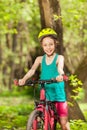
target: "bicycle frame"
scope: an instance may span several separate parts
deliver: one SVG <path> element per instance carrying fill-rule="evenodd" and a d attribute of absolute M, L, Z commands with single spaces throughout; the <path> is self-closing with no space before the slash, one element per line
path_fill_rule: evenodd
<path fill-rule="evenodd" d="M 49 104 L 49 101 L 46 101 L 45 93 L 44 84 L 42 84 L 42 87 L 40 91 L 40 100 L 39 104 L 36 105 L 35 109 L 42 112 L 43 114 L 44 112 L 44 130 L 48 130 L 48 126 L 49 128 L 48 123 L 50 125 L 50 129 L 53 130 L 54 130 L 54 120 L 57 119 L 57 115 L 55 115 L 53 109 L 52 111 L 50 104 L 52 103 L 50 102 Z"/>

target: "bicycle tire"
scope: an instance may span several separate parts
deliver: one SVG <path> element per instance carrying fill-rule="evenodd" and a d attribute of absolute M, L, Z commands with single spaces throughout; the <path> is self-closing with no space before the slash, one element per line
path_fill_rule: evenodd
<path fill-rule="evenodd" d="M 44 130 L 44 126 L 43 113 L 41 111 L 35 110 L 30 114 L 27 124 L 27 130 Z"/>

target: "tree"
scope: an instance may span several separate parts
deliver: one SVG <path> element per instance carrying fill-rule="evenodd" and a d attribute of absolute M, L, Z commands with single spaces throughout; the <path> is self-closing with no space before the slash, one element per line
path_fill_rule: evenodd
<path fill-rule="evenodd" d="M 46 27 L 50 27 L 52 28 L 58 33 L 59 39 L 58 38 L 60 45 L 61 43 L 61 46 L 57 48 L 59 53 L 62 54 L 63 54 L 63 28 L 61 18 L 61 10 L 59 0 L 38 0 L 40 9 L 41 18 L 41 22 L 42 28 Z M 70 114 L 70 119 L 80 119 L 85 120 L 85 119 L 76 101 L 72 102 L 74 103 L 74 106 L 73 107 L 69 107 L 69 112 L 70 112 L 69 116 Z M 70 98 L 71 90 L 69 84 L 68 85 L 67 94 L 69 102 L 70 102 L 74 101 Z M 68 71 L 68 68 L 67 69 Z"/>
<path fill-rule="evenodd" d="M 87 56 L 85 56 L 85 57 L 80 64 L 77 69 L 75 73 L 77 74 L 80 80 L 82 80 L 83 84 L 83 87 L 85 91 L 84 92 L 84 100 L 82 101 L 87 102 L 87 72 L 86 74 L 87 70 Z"/>
<path fill-rule="evenodd" d="M 86 10 L 87 6 L 87 0 L 61 0 L 60 3 L 62 11 L 61 9 L 62 16 L 63 26 L 63 40 L 65 51 L 64 50 L 65 61 L 67 66 L 71 73 L 75 73 L 76 71 L 76 70 L 85 57 L 86 55 L 87 57 L 87 24 L 86 20 L 87 22 L 87 16 L 86 18 L 87 12 Z"/>
<path fill-rule="evenodd" d="M 61 15 L 60 12 L 61 14 L 61 9 L 59 5 L 59 1 L 55 0 L 50 0 L 46 1 L 48 0 L 42 0 L 44 1 L 40 0 L 38 1 L 39 3 L 41 18 L 41 22 L 42 28 L 46 27 L 50 27 L 54 28 L 54 29 L 58 34 L 58 39 L 60 44 L 61 42 L 61 46 L 58 47 L 58 50 L 60 54 L 63 53 L 63 31 L 61 19 Z"/>
<path fill-rule="evenodd" d="M 71 73 L 74 73 L 78 75 L 78 79 L 79 77 L 81 81 L 82 79 L 84 91 L 84 101 L 87 101 L 87 83 L 87 65 L 86 59 L 87 57 L 87 36 L 87 18 L 86 16 L 87 14 L 86 10 L 87 6 L 87 1 L 85 0 L 75 0 L 71 1 L 67 0 L 63 0 L 62 2 L 61 0 L 62 16 L 64 29 L 63 35 L 65 51 L 64 54 L 65 58 L 65 62 L 67 66 Z M 65 6 L 66 5 L 68 6 Z"/>
<path fill-rule="evenodd" d="M 4 0 L 0 2 L 0 82 L 1 86 L 0 88 L 1 90 L 7 87 L 10 91 L 12 88 L 13 80 L 15 77 L 18 78 L 22 77 L 22 75 L 24 75 L 26 69 L 31 66 L 33 61 L 32 60 L 31 55 L 34 55 L 35 46 L 37 46 L 36 37 L 36 32 L 37 34 L 39 29 L 40 23 L 38 17 L 39 17 L 39 13 L 37 1 L 36 2 L 33 0 L 32 1 L 28 0 L 10 0 L 6 1 Z M 32 31 L 32 30 L 36 30 L 37 31 Z M 32 7 L 36 6 L 35 7 L 35 8 Z"/>

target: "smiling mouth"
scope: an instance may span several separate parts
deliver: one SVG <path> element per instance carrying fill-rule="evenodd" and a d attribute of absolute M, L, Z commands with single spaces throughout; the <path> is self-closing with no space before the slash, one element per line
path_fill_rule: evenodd
<path fill-rule="evenodd" d="M 54 52 L 52 51 L 48 52 L 47 53 L 48 56 L 53 56 L 54 54 Z"/>

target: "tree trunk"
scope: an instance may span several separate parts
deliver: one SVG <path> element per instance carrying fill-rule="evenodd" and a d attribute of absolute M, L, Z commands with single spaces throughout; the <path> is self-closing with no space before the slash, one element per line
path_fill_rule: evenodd
<path fill-rule="evenodd" d="M 77 74 L 79 78 L 83 83 L 83 87 L 85 91 L 83 92 L 85 93 L 84 102 L 87 102 L 87 56 L 85 56 L 85 57 L 77 69 L 75 73 Z"/>
<path fill-rule="evenodd" d="M 2 63 L 2 48 L 1 39 L 0 41 L 0 67 Z M 1 66 L 0 69 L 1 71 Z"/>
<path fill-rule="evenodd" d="M 69 119 L 73 119 L 71 120 L 76 119 L 80 119 L 86 121 L 84 116 L 80 108 L 79 107 L 78 103 L 72 98 L 71 99 L 72 91 L 72 86 L 71 88 L 69 81 L 68 83 L 67 81 L 66 86 L 67 100 L 69 104 Z"/>
<path fill-rule="evenodd" d="M 11 63 L 9 63 L 11 68 L 9 78 L 9 88 L 11 91 L 12 87 L 12 84 L 14 77 L 15 64 L 13 60 L 11 58 L 9 62 Z M 12 52 L 15 53 L 16 53 L 15 50 L 16 52 L 17 42 L 17 34 L 13 34 L 12 40 L 13 38 L 12 45 Z"/>
<path fill-rule="evenodd" d="M 59 0 L 38 0 L 40 9 L 41 18 L 41 22 L 42 28 L 46 27 L 50 27 L 52 28 L 57 32 L 58 36 L 59 39 L 58 39 L 61 46 L 58 46 L 58 52 L 61 54 L 63 54 L 63 28 L 61 20 L 61 11 L 60 7 Z M 73 101 L 74 106 L 73 107 L 69 107 L 69 115 L 70 119 L 80 119 L 85 120 L 85 119 L 76 101 Z M 67 96 L 69 101 L 72 102 L 72 99 L 70 98 L 71 92 L 69 84 L 66 91 L 67 91 Z M 68 70 L 68 68 L 65 69 Z"/>

